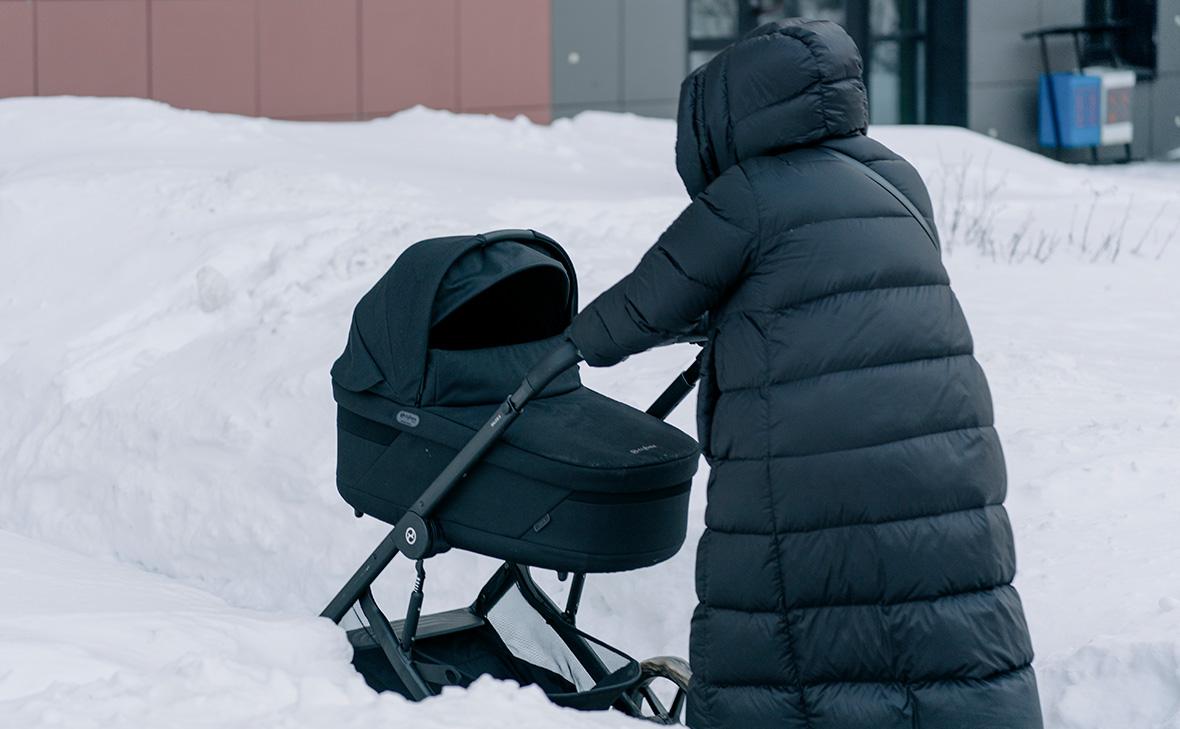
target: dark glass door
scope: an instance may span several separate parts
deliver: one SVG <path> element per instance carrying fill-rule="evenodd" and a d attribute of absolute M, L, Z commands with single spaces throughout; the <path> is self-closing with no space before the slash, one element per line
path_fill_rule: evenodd
<path fill-rule="evenodd" d="M 693 69 L 706 62 L 719 52 L 749 31 L 765 23 L 789 17 L 803 17 L 831 20 L 841 24 L 846 22 L 847 15 L 845 11 L 847 0 L 688 0 L 689 36 L 689 67 Z"/>
<path fill-rule="evenodd" d="M 847 27 L 861 49 L 865 67 L 865 78 L 869 93 L 871 123 L 878 124 L 920 123 L 926 120 L 926 92 L 927 24 L 925 0 L 848 0 L 848 14 L 854 18 Z"/>
<path fill-rule="evenodd" d="M 869 95 L 872 124 L 900 124 L 921 123 L 966 124 L 965 67 L 965 0 L 688 0 L 690 69 L 701 65 L 750 30 L 763 23 L 788 17 L 824 18 L 844 25 L 860 49 L 864 63 L 864 74 Z"/>
<path fill-rule="evenodd" d="M 694 69 L 702 65 L 754 27 L 756 18 L 749 0 L 688 0 L 689 68 Z"/>

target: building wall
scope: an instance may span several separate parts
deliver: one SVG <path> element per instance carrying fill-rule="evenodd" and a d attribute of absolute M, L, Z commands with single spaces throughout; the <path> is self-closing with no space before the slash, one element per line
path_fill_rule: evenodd
<path fill-rule="evenodd" d="M 339 120 L 372 118 L 417 104 L 456 110 L 527 116 L 542 122 L 551 119 L 551 0 L 127 0 L 0 0 L 0 96 L 55 95 L 137 96 L 158 99 L 180 107 L 294 119 Z"/>
<path fill-rule="evenodd" d="M 1038 42 L 1020 38 L 1023 32 L 1051 25 L 1075 25 L 1084 22 L 1084 3 L 1080 0 L 974 0 L 968 6 L 968 127 L 1030 149 L 1037 149 L 1036 127 L 1037 85 L 1042 66 Z M 1135 138 L 1132 151 L 1136 157 L 1160 156 L 1180 146 L 1180 0 L 1160 0 L 1157 43 L 1159 55 L 1157 76 L 1153 81 L 1141 81 L 1135 92 Z M 1049 39 L 1051 60 L 1055 70 L 1070 70 L 1075 64 L 1073 46 L 1069 37 Z M 1114 157 L 1122 154 L 1121 148 L 1105 152 Z"/>
<path fill-rule="evenodd" d="M 687 71 L 687 21 L 685 0 L 553 0 L 553 107 L 555 116 L 568 116 L 587 109 L 626 111 L 655 116 L 675 116 L 680 83 Z"/>
<path fill-rule="evenodd" d="M 687 0 L 0 0 L 0 96 L 64 94 L 149 97 L 181 107 L 292 119 L 343 120 L 379 117 L 416 104 L 453 110 L 527 116 L 541 122 L 592 108 L 673 117 L 680 82 L 687 70 Z M 966 0 L 967 52 L 965 75 L 968 127 L 1031 149 L 1036 149 L 1036 94 L 1041 64 L 1037 42 L 1021 39 L 1021 33 L 1046 25 L 1082 23 L 1085 0 Z M 1157 77 L 1136 89 L 1134 154 L 1157 157 L 1180 146 L 1180 0 L 1159 0 Z M 1073 67 L 1072 43 L 1063 38 L 1050 41 L 1055 69 Z"/>
<path fill-rule="evenodd" d="M 1180 147 L 1180 0 L 1160 0 L 1160 8 L 1157 23 L 1157 77 L 1152 85 L 1150 114 L 1151 142 L 1153 154 L 1158 156 Z"/>
<path fill-rule="evenodd" d="M 522 113 L 539 122 L 593 108 L 673 117 L 680 82 L 686 71 L 686 0 L 179 0 L 0 0 L 0 96 L 73 95 L 152 97 L 179 107 L 290 119 L 343 120 L 373 118 L 418 104 L 437 108 L 515 116 Z"/>

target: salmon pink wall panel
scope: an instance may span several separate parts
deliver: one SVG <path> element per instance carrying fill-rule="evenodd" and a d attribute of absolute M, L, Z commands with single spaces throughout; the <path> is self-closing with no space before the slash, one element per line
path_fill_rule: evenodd
<path fill-rule="evenodd" d="M 152 75 L 152 97 L 180 107 L 246 114 L 257 114 L 255 7 L 251 0 L 154 0 L 151 13 Z"/>
<path fill-rule="evenodd" d="M 34 38 L 33 10 L 31 2 L 5 2 L 0 0 L 0 97 L 15 96 L 27 96 L 35 94 L 34 71 Z"/>
<path fill-rule="evenodd" d="M 260 111 L 263 115 L 288 118 L 333 115 L 357 116 L 358 110 L 358 21 L 356 0 L 259 0 Z"/>
<path fill-rule="evenodd" d="M 551 99 L 551 58 L 550 0 L 459 0 L 459 50 L 460 66 L 459 107 L 465 111 L 499 110 L 520 108 L 547 114 Z"/>
<path fill-rule="evenodd" d="M 435 108 L 455 108 L 457 100 L 456 24 L 458 0 L 362 0 L 361 32 L 362 36 L 362 111 L 369 115 L 395 111 L 419 104 Z"/>
<path fill-rule="evenodd" d="M 39 93 L 43 95 L 148 96 L 147 33 L 147 0 L 52 0 L 37 3 L 37 70 Z"/>

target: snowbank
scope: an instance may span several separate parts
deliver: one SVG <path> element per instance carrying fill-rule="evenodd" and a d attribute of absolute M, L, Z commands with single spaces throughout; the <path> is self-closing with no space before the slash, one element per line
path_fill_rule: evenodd
<path fill-rule="evenodd" d="M 0 531 L 0 595 L 0 725 L 7 727 L 99 727 L 113 729 L 205 727 L 252 729 L 259 727 L 374 727 L 399 725 L 413 712 L 415 726 L 432 729 L 466 726 L 540 729 L 563 725 L 576 729 L 619 725 L 617 718 L 553 708 L 540 690 L 487 680 L 476 683 L 469 692 L 448 691 L 441 700 L 417 707 L 399 697 L 371 692 L 348 662 L 352 651 L 342 633 L 326 620 L 232 608 L 210 594 L 122 565 L 104 563 Z"/>
<path fill-rule="evenodd" d="M 180 111 L 142 100 L 37 99 L 0 101 L 0 526 L 41 542 L 0 535 L 0 726 L 85 725 L 91 708 L 129 726 L 186 725 L 197 703 L 223 727 L 271 716 L 279 726 L 351 725 L 418 712 L 447 726 L 491 726 L 492 716 L 538 715 L 565 726 L 619 725 L 622 719 L 552 714 L 537 696 L 492 683 L 412 709 L 389 697 L 377 698 L 354 679 L 341 633 L 311 618 L 384 532 L 370 520 L 356 521 L 334 490 L 334 412 L 326 370 L 343 345 L 352 305 L 407 244 L 432 235 L 533 226 L 566 244 L 578 267 L 585 301 L 623 274 L 686 202 L 672 163 L 673 124 L 623 115 L 587 114 L 549 126 L 417 109 L 364 124 L 289 123 Z M 1180 541 L 1176 537 L 1180 459 L 1180 308 L 1172 294 L 1180 265 L 1180 168 L 1163 164 L 1098 169 L 1064 166 L 962 130 L 912 127 L 875 129 L 873 134 L 915 162 L 933 190 L 952 275 L 991 380 L 1011 469 L 1010 508 L 1017 533 L 1022 590 L 1036 643 L 1044 703 L 1053 729 L 1180 727 Z M 635 654 L 685 653 L 692 598 L 691 548 L 663 566 L 589 581 L 583 620 L 590 629 Z M 585 377 L 598 389 L 643 406 L 692 354 L 673 347 Z M 492 563 L 451 553 L 431 571 L 428 609 L 466 604 Z M 411 570 L 399 563 L 377 591 L 392 606 L 402 604 Z M 696 490 L 689 542 L 701 531 L 703 489 Z M 32 578 L 44 600 L 9 600 Z M 692 431 L 691 408 L 681 407 L 672 421 Z M 47 542 L 91 556 L 86 561 L 44 546 Z M 77 619 L 64 633 L 59 608 Z"/>

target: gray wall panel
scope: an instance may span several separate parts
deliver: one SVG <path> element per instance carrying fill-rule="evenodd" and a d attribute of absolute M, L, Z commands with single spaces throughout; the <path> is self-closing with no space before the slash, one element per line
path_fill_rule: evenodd
<path fill-rule="evenodd" d="M 997 139 L 1031 149 L 1036 149 L 1036 83 L 972 86 L 970 90 L 969 128 L 989 135 L 994 130 Z"/>
<path fill-rule="evenodd" d="M 1035 29 L 1041 25 L 1040 3 L 1026 0 L 975 0 L 968 2 L 968 77 L 972 83 L 989 83 L 1026 80 L 1038 73 L 1041 66 L 1039 51 L 1036 42 L 1021 39 L 1021 32 Z"/>
<path fill-rule="evenodd" d="M 666 118 L 675 118 L 677 112 L 678 100 L 671 99 L 660 101 L 636 100 L 625 101 L 622 110 L 644 116 Z"/>
<path fill-rule="evenodd" d="M 686 3 L 682 0 L 623 0 L 623 98 L 626 102 L 675 100 L 678 96 L 679 85 L 687 71 L 687 32 Z"/>
<path fill-rule="evenodd" d="M 1153 122 L 1151 134 L 1153 156 L 1161 157 L 1173 150 L 1180 149 L 1180 75 L 1160 76 L 1152 85 L 1152 116 Z"/>
<path fill-rule="evenodd" d="M 1180 0 L 1160 0 L 1157 28 L 1157 67 L 1161 73 L 1180 73 Z"/>
<path fill-rule="evenodd" d="M 1041 6 L 1041 18 L 1040 22 L 1041 26 L 1060 25 L 1076 25 L 1084 23 L 1085 17 L 1085 3 L 1081 0 L 1040 0 Z M 984 4 L 989 5 L 995 0 L 984 0 Z"/>
<path fill-rule="evenodd" d="M 562 105 L 610 102 L 616 102 L 621 98 L 622 18 L 622 0 L 552 0 L 552 37 L 553 103 L 555 108 Z"/>
<path fill-rule="evenodd" d="M 1153 90 L 1150 84 L 1140 82 L 1134 90 L 1133 113 L 1132 121 L 1134 126 L 1132 145 L 1132 155 L 1134 159 L 1144 159 L 1153 156 L 1152 141 L 1153 130 L 1152 115 L 1154 105 Z M 1122 149 L 1118 147 L 1118 154 L 1122 154 Z M 1103 154 L 1112 154 L 1109 150 Z"/>

